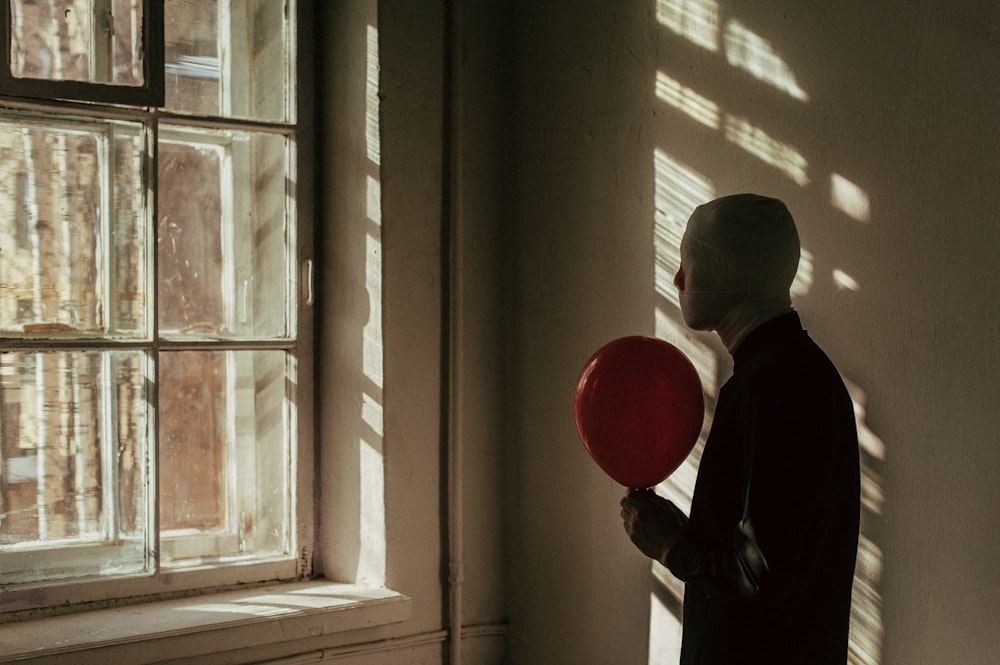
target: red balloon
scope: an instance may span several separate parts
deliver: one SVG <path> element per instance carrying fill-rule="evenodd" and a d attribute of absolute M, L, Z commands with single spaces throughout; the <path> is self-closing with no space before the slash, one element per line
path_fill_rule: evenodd
<path fill-rule="evenodd" d="M 577 382 L 574 397 L 574 413 L 578 430 L 585 447 L 593 459 L 613 479 L 627 488 L 649 488 L 658 484 L 673 472 L 690 453 L 700 434 L 704 415 L 704 398 L 697 371 L 689 359 L 676 347 L 661 339 L 642 336 L 630 336 L 613 340 L 599 349 L 584 365 Z"/>

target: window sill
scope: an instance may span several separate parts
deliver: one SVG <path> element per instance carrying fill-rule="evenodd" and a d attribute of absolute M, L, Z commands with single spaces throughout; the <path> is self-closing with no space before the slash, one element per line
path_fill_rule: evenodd
<path fill-rule="evenodd" d="M 410 599 L 392 590 L 318 581 L 283 584 L 182 599 L 169 600 L 0 625 L 0 662 L 59 662 L 71 653 L 75 663 L 94 662 L 137 663 L 192 659 L 215 653 L 320 637 L 327 634 L 360 629 L 404 621 L 410 615 Z"/>

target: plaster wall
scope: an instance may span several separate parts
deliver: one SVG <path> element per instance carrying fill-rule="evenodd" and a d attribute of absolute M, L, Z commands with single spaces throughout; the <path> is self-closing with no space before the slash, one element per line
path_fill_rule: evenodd
<path fill-rule="evenodd" d="M 1000 11 L 990 2 L 841 3 L 668 1 L 651 2 L 520 3 L 517 15 L 515 197 L 510 348 L 513 451 L 509 471 L 511 663 L 661 663 L 648 645 L 671 651 L 677 626 L 648 620 L 658 582 L 627 542 L 616 514 L 621 490 L 600 474 L 579 445 L 572 419 L 571 394 L 576 375 L 589 354 L 608 339 L 627 334 L 678 334 L 704 358 L 708 384 L 722 382 L 730 369 L 727 356 L 713 338 L 684 335 L 669 292 L 656 282 L 657 224 L 696 198 L 751 190 L 783 198 L 796 216 L 807 258 L 794 302 L 815 339 L 825 347 L 853 387 L 862 427 L 867 493 L 863 574 L 868 585 L 855 635 L 865 646 L 857 661 L 886 664 L 987 663 L 996 660 L 1000 618 L 997 519 L 991 510 L 1000 463 L 997 408 L 1000 311 L 996 304 L 1000 155 L 995 106 L 1000 87 Z"/>
<path fill-rule="evenodd" d="M 371 575 L 414 598 L 411 621 L 352 636 L 355 641 L 425 635 L 429 639 L 394 652 L 401 662 L 443 662 L 447 603 L 446 360 L 461 348 L 459 372 L 467 391 L 457 403 L 465 428 L 465 624 L 506 627 L 468 640 L 468 660 L 521 664 L 674 662 L 678 627 L 662 582 L 626 540 L 617 515 L 622 489 L 603 476 L 582 450 L 572 421 L 571 388 L 585 359 L 606 340 L 631 333 L 672 336 L 698 357 L 710 400 L 729 372 L 729 357 L 711 336 L 685 334 L 664 278 L 671 261 L 669 234 L 703 198 L 750 189 L 784 198 L 797 218 L 806 255 L 794 301 L 812 335 L 826 348 L 852 386 L 862 427 L 867 491 L 855 662 L 889 664 L 992 663 L 1000 650 L 998 524 L 991 510 L 1000 462 L 997 409 L 1000 313 L 996 305 L 1000 154 L 994 102 L 1000 95 L 1000 13 L 992 2 L 825 3 L 706 0 L 520 2 L 503 11 L 485 2 L 465 2 L 464 109 L 451 116 L 446 77 L 447 4 L 384 0 L 322 9 L 319 46 L 332 67 L 320 85 L 327 99 L 340 99 L 320 121 L 324 315 L 337 326 L 322 326 L 322 453 L 347 464 L 323 465 L 320 561 L 339 580 Z M 364 131 L 362 32 L 377 27 L 381 66 L 380 163 L 364 163 Z M 465 143 L 461 267 L 450 258 L 447 139 L 456 128 Z M 368 398 L 383 406 L 384 428 L 375 443 L 383 456 L 384 496 L 363 493 L 359 442 L 374 436 L 362 415 Z M 382 326 L 383 384 L 373 386 L 360 359 L 373 315 Z M 383 506 L 385 549 L 362 538 L 360 500 Z M 367 175 L 379 182 L 380 225 L 369 220 Z M 460 276 L 465 287 L 456 310 L 447 309 L 445 291 Z M 377 252 L 381 291 L 373 296 L 365 276 Z M 461 312 L 464 334 L 447 343 L 448 324 Z"/>

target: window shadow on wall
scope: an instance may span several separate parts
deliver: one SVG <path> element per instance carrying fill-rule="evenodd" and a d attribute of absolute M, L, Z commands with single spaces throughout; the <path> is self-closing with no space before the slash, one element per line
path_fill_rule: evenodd
<path fill-rule="evenodd" d="M 782 115 L 787 115 L 791 124 L 823 110 L 813 106 L 806 86 L 796 78 L 794 63 L 788 62 L 767 35 L 756 33 L 738 7 L 713 0 L 655 0 L 655 16 L 660 32 L 659 42 L 669 47 L 659 51 L 654 83 L 657 144 L 653 154 L 654 196 L 653 240 L 656 335 L 675 344 L 692 359 L 703 381 L 706 409 L 703 433 L 688 460 L 658 488 L 658 492 L 688 511 L 703 445 L 711 426 L 718 390 L 730 372 L 731 361 L 722 346 L 689 331 L 682 322 L 673 277 L 680 265 L 679 244 L 689 215 L 697 205 L 730 192 L 735 183 L 750 188 L 734 174 L 733 162 L 748 163 L 762 185 L 775 182 L 802 202 L 816 202 L 814 209 L 824 209 L 855 224 L 869 224 L 877 214 L 866 191 L 840 173 L 811 169 L 808 151 L 782 130 Z M 887 447 L 866 422 L 866 397 L 863 387 L 844 376 L 855 407 L 862 464 L 862 521 L 853 595 L 848 663 L 860 665 L 881 665 L 883 637 L 881 582 L 883 558 L 879 543 L 884 500 L 883 481 Z M 651 594 L 649 665 L 675 663 L 679 652 L 683 585 L 658 564 L 653 564 L 654 587 Z M 837 266 L 836 248 L 804 246 L 792 292 L 796 306 L 814 298 L 821 306 L 824 293 L 861 290 L 864 285 L 840 267 L 820 273 L 817 266 Z M 800 228 L 811 220 L 798 219 Z"/>

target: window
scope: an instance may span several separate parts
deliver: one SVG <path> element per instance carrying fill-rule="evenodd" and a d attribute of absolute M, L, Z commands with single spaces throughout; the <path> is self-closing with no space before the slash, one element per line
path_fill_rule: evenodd
<path fill-rule="evenodd" d="M 0 91 L 10 95 L 96 99 L 127 104 L 163 105 L 163 0 L 5 0 L 3 4 L 4 26 L 11 26 L 0 33 L 0 48 L 7 66 L 0 68 Z"/>
<path fill-rule="evenodd" d="M 0 581 L 6 611 L 298 576 L 310 565 L 300 546 L 309 536 L 310 473 L 300 471 L 300 452 L 312 449 L 307 427 L 311 344 L 309 226 L 297 195 L 301 132 L 296 101 L 295 7 L 281 0 L 1 0 L 6 6 L 0 104 Z"/>

